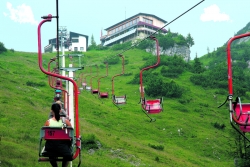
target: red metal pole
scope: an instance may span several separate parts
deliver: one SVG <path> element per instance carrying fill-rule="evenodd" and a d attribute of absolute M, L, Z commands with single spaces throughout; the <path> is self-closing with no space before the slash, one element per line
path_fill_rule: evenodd
<path fill-rule="evenodd" d="M 245 37 L 250 36 L 250 33 L 246 33 L 244 34 L 240 34 L 242 35 L 235 36 L 230 39 L 227 44 L 227 55 L 228 71 L 228 85 L 229 95 L 233 95 L 233 90 L 232 75 L 232 68 L 231 61 L 232 63 L 231 56 L 231 52 L 230 47 L 232 42 L 237 39 Z"/>
<path fill-rule="evenodd" d="M 120 74 L 118 74 L 112 77 L 112 95 L 114 95 L 114 78 L 116 77 L 124 74 L 124 59 L 123 55 L 120 54 L 119 56 L 122 58 L 122 73 Z"/>
<path fill-rule="evenodd" d="M 98 81 L 98 92 L 100 92 L 100 79 L 103 78 L 107 77 L 108 75 L 108 63 L 106 62 L 105 61 L 106 65 L 106 75 L 99 78 Z"/>
<path fill-rule="evenodd" d="M 142 72 L 151 68 L 153 68 L 157 66 L 158 66 L 158 65 L 160 62 L 159 48 L 159 44 L 157 38 L 152 36 L 150 36 L 150 39 L 154 40 L 156 43 L 156 48 L 157 60 L 156 64 L 152 65 L 153 66 L 149 66 L 145 68 L 143 68 L 140 72 L 140 86 L 141 94 L 141 98 L 144 98 L 143 83 Z"/>

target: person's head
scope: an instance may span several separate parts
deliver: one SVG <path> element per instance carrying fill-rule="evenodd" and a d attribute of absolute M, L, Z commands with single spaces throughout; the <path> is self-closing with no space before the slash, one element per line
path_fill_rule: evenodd
<path fill-rule="evenodd" d="M 62 102 L 59 100 L 55 102 L 55 103 L 59 104 L 62 109 Z"/>
<path fill-rule="evenodd" d="M 54 115 L 57 121 L 61 120 L 60 119 L 60 113 L 59 115 L 61 108 L 61 106 L 59 104 L 55 103 L 53 103 L 51 107 L 51 109 L 54 113 Z"/>

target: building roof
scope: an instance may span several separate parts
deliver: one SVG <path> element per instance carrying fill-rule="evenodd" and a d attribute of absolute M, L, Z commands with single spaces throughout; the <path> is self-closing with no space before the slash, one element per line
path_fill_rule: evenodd
<path fill-rule="evenodd" d="M 131 19 L 140 15 L 144 15 L 149 16 L 156 18 L 164 23 L 166 23 L 168 22 L 154 15 L 145 13 L 139 13 L 135 15 L 124 20 L 120 22 L 105 29 L 106 31 L 118 25 Z"/>
<path fill-rule="evenodd" d="M 88 36 L 86 35 L 81 34 L 73 32 L 72 33 L 70 30 L 69 35 L 72 40 L 72 37 L 84 36 L 86 38 L 86 42 L 88 46 Z M 56 44 L 56 38 L 51 38 L 53 39 L 49 39 L 49 44 Z"/>
<path fill-rule="evenodd" d="M 83 36 L 87 38 L 88 40 L 88 36 L 86 35 L 81 34 L 73 32 L 70 32 L 70 37 L 74 37 Z"/>

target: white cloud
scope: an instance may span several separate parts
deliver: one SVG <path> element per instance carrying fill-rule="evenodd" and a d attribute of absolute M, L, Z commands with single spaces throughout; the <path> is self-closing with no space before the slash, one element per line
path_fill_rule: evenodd
<path fill-rule="evenodd" d="M 18 8 L 13 8 L 11 3 L 9 2 L 8 1 L 6 5 L 9 12 L 10 13 L 4 13 L 4 15 L 8 17 L 12 20 L 19 23 L 28 23 L 36 25 L 39 23 L 34 19 L 34 17 L 31 7 L 24 4 L 23 4 L 19 6 L 16 7 Z"/>
<path fill-rule="evenodd" d="M 211 21 L 217 22 L 226 21 L 230 21 L 230 19 L 229 15 L 226 14 L 221 12 L 219 7 L 216 4 L 212 5 L 206 8 L 204 8 L 204 12 L 202 15 L 201 13 L 200 20 L 204 22 Z"/>

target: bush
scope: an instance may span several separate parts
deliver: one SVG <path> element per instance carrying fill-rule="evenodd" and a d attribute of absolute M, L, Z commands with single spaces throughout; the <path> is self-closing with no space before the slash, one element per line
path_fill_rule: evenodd
<path fill-rule="evenodd" d="M 0 53 L 6 52 L 7 50 L 2 42 L 0 42 Z"/>
<path fill-rule="evenodd" d="M 222 130 L 226 127 L 225 124 L 223 124 L 215 122 L 214 124 L 213 122 L 213 126 L 218 129 L 221 130 Z"/>
<path fill-rule="evenodd" d="M 39 82 L 39 83 L 31 81 L 27 81 L 26 84 L 27 86 L 36 87 L 43 87 L 47 85 L 43 82 Z"/>
<path fill-rule="evenodd" d="M 164 150 L 164 146 L 160 145 L 153 145 L 149 143 L 148 146 L 152 147 L 150 148 L 154 148 L 154 149 L 163 151 Z"/>
<path fill-rule="evenodd" d="M 82 138 L 82 143 L 81 141 L 82 147 L 82 148 L 87 150 L 92 149 L 98 149 L 98 145 L 96 143 L 96 139 L 95 135 L 91 134 L 89 135 L 88 135 Z"/>

